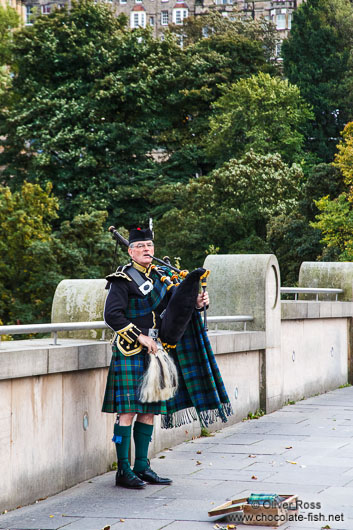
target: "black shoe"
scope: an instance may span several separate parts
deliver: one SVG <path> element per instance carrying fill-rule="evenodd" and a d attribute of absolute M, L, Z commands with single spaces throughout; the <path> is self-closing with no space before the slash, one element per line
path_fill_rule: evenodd
<path fill-rule="evenodd" d="M 148 466 L 144 471 L 140 472 L 134 472 L 137 476 L 140 479 L 151 484 L 165 485 L 169 485 L 172 483 L 172 479 L 160 477 Z"/>
<path fill-rule="evenodd" d="M 118 469 L 116 476 L 116 486 L 120 486 L 133 489 L 141 489 L 145 487 L 147 483 L 142 480 L 129 468 L 125 469 Z"/>

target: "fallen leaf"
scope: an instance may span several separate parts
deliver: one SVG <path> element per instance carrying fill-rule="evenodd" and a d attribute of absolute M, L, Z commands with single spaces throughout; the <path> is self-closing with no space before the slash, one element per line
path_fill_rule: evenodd
<path fill-rule="evenodd" d="M 297 462 L 288 460 L 285 461 L 288 463 L 293 464 L 297 464 Z"/>
<path fill-rule="evenodd" d="M 196 463 L 196 465 L 200 465 L 203 463 L 201 461 L 197 460 Z"/>
<path fill-rule="evenodd" d="M 165 455 L 161 455 L 163 456 L 159 456 L 159 459 L 165 459 L 166 458 Z"/>
<path fill-rule="evenodd" d="M 286 446 L 288 447 L 285 447 L 285 449 L 291 449 L 294 447 L 290 446 Z"/>
<path fill-rule="evenodd" d="M 251 479 L 256 480 L 258 479 L 258 477 L 254 475 L 251 477 Z"/>
<path fill-rule="evenodd" d="M 55 516 L 53 515 L 49 515 L 50 518 L 53 518 Z"/>
<path fill-rule="evenodd" d="M 230 524 L 232 525 L 227 525 L 227 530 L 235 529 L 236 528 L 235 525 Z"/>
<path fill-rule="evenodd" d="M 256 455 L 251 454 L 250 453 L 249 458 L 256 458 Z"/>
<path fill-rule="evenodd" d="M 331 528 L 330 525 L 327 525 L 323 527 L 321 528 L 325 530 L 327 529 L 330 529 Z"/>
<path fill-rule="evenodd" d="M 199 452 L 198 450 L 196 454 L 202 454 L 202 451 L 199 450 Z"/>

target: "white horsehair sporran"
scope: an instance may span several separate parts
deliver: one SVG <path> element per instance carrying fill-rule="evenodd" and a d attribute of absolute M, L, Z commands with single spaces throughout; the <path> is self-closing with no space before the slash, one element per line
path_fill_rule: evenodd
<path fill-rule="evenodd" d="M 139 398 L 142 403 L 149 403 L 168 400 L 175 395 L 178 387 L 178 376 L 177 369 L 173 360 L 164 349 L 160 341 L 157 339 L 157 350 L 156 354 L 149 354 L 149 365 L 144 375 L 140 388 L 140 393 Z"/>

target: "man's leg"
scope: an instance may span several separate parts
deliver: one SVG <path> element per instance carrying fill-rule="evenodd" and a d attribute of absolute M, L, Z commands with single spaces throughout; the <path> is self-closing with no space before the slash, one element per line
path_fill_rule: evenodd
<path fill-rule="evenodd" d="M 114 434 L 113 441 L 115 442 L 118 462 L 118 470 L 116 476 L 116 485 L 120 485 L 124 487 L 138 489 L 145 487 L 146 483 L 136 476 L 131 470 L 128 456 L 131 438 L 131 426 L 135 413 L 126 413 L 119 416 L 119 423 L 114 425 Z"/>
<path fill-rule="evenodd" d="M 172 483 L 171 479 L 159 477 L 150 467 L 148 457 L 148 450 L 153 430 L 153 424 L 154 414 L 138 414 L 134 426 L 135 457 L 134 472 L 139 478 L 146 482 L 154 484 L 163 484 L 167 485 Z"/>

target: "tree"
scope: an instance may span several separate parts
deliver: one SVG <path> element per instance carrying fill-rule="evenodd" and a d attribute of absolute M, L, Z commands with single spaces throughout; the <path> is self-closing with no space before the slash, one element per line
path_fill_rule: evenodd
<path fill-rule="evenodd" d="M 296 84 L 300 89 L 302 96 L 312 105 L 315 117 L 307 132 L 307 147 L 321 159 L 330 163 L 332 159 L 338 136 L 344 125 L 352 117 L 351 102 L 347 90 L 347 76 L 352 79 L 352 70 L 349 71 L 349 59 L 352 48 L 352 35 L 353 9 L 350 0 L 308 0 L 300 5 L 293 15 L 292 27 L 288 39 L 283 42 L 282 51 L 284 72 L 290 82 Z"/>
<path fill-rule="evenodd" d="M 52 195 L 50 182 L 43 190 L 39 185 L 25 182 L 19 191 L 13 192 L 7 187 L 0 187 L 0 273 L 0 320 L 4 323 L 30 323 L 50 321 L 51 304 L 56 286 L 63 278 L 102 278 L 112 271 L 114 242 L 104 227 L 108 212 L 94 211 L 77 216 L 71 221 L 62 222 L 60 229 L 53 234 L 51 224 L 58 214 L 58 199 Z M 119 249 L 118 258 L 120 262 L 124 262 L 126 258 Z"/>
<path fill-rule="evenodd" d="M 12 41 L 13 37 L 13 30 L 20 25 L 20 18 L 16 11 L 8 5 L 5 7 L 0 4 L 0 65 L 8 65 L 10 58 L 10 45 Z"/>
<path fill-rule="evenodd" d="M 51 196 L 51 187 L 48 183 L 45 189 L 30 183 L 24 183 L 20 191 L 12 193 L 9 188 L 1 186 L 0 191 L 0 286 L 1 290 L 0 307 L 0 318 L 4 323 L 31 322 L 41 317 L 47 294 L 46 289 L 51 280 L 51 268 L 56 266 L 50 248 L 51 221 L 57 217 L 57 199 Z M 37 259 L 39 250 L 42 254 L 42 260 Z M 36 284 L 39 279 L 40 285 Z"/>
<path fill-rule="evenodd" d="M 302 154 L 302 147 L 304 140 L 303 129 L 307 122 L 312 116 L 308 106 L 303 100 L 297 87 L 278 77 L 272 77 L 268 74 L 261 72 L 248 78 L 242 78 L 230 86 L 223 86 L 223 94 L 214 106 L 217 112 L 212 116 L 210 123 L 210 132 L 208 140 L 208 151 L 221 163 L 229 158 L 241 156 L 245 151 L 252 149 L 261 154 L 279 152 L 286 162 L 298 161 Z"/>
<path fill-rule="evenodd" d="M 352 203 L 348 194 L 344 192 L 335 199 L 331 201 L 328 196 L 323 197 L 316 203 L 320 212 L 316 217 L 316 222 L 311 223 L 314 227 L 320 229 L 322 233 L 322 242 L 325 246 L 323 253 L 323 257 L 329 253 L 333 260 L 344 261 L 353 261 L 353 214 Z"/>
<path fill-rule="evenodd" d="M 205 149 L 205 144 L 209 131 L 209 120 L 213 113 L 213 105 L 222 94 L 222 86 L 228 86 L 242 78 L 263 71 L 274 73 L 275 67 L 271 59 L 276 40 L 276 33 L 272 24 L 264 20 L 256 21 L 229 20 L 214 11 L 204 16 L 187 19 L 182 27 L 176 26 L 171 31 L 182 36 L 184 52 L 177 85 L 181 89 L 172 95 L 174 104 L 172 128 L 166 132 L 165 145 L 168 156 L 162 167 L 163 175 L 168 176 L 180 181 L 186 181 L 197 174 L 205 174 L 214 168 L 214 161 L 210 160 Z"/>
<path fill-rule="evenodd" d="M 327 194 L 315 203 L 319 211 L 316 217 L 316 222 L 311 223 L 314 227 L 321 230 L 322 234 L 322 242 L 325 246 L 323 253 L 323 257 L 329 255 L 341 261 L 353 261 L 353 152 L 353 121 L 347 124 L 342 132 L 343 140 L 339 143 L 333 166 L 338 169 L 343 177 L 342 187 L 339 194 L 336 193 L 332 198 Z"/>
<path fill-rule="evenodd" d="M 211 7 L 208 12 L 201 16 L 193 17 L 189 17 L 183 21 L 183 25 L 173 25 L 169 26 L 168 30 L 177 35 L 182 42 L 184 49 L 201 41 L 205 38 L 226 35 L 241 36 L 254 42 L 261 42 L 268 63 L 274 62 L 276 54 L 276 47 L 280 41 L 279 36 L 274 24 L 264 18 L 243 20 L 239 14 L 235 10 L 230 17 L 225 17 L 214 8 Z"/>
<path fill-rule="evenodd" d="M 294 164 L 290 167 L 284 163 L 278 154 L 259 155 L 250 150 L 240 161 L 233 159 L 208 175 L 191 181 L 185 186 L 179 184 L 166 186 L 156 191 L 154 197 L 155 201 L 167 201 L 172 207 L 156 223 L 156 245 L 172 257 L 181 257 L 183 267 L 200 266 L 203 262 L 207 251 L 217 249 L 222 253 L 247 253 L 268 252 L 270 249 L 266 241 L 266 226 L 270 219 L 281 214 L 287 215 L 296 207 L 302 173 L 300 167 Z"/>
<path fill-rule="evenodd" d="M 170 36 L 162 42 L 153 38 L 150 31 L 141 29 L 131 31 L 125 28 L 121 19 L 117 19 L 109 6 L 86 0 L 73 4 L 71 10 L 61 9 L 47 16 L 39 17 L 32 26 L 25 28 L 16 35 L 13 50 L 14 77 L 13 82 L 13 104 L 1 116 L 0 131 L 4 136 L 0 163 L 5 166 L 2 179 L 14 190 L 25 180 L 44 183 L 52 180 L 54 193 L 60 200 L 60 219 L 69 219 L 85 210 L 88 205 L 99 210 L 107 209 L 117 219 L 127 225 L 145 218 L 149 206 L 148 199 L 158 174 L 158 165 L 153 154 L 159 147 L 159 136 L 170 124 L 168 97 L 174 90 L 176 62 L 182 51 Z"/>
<path fill-rule="evenodd" d="M 300 190 L 299 200 L 296 209 L 288 215 L 281 215 L 270 220 L 267 229 L 267 242 L 279 260 L 281 272 L 281 280 L 284 285 L 294 285 L 298 280 L 300 266 L 303 261 L 314 261 L 318 259 L 324 259 L 328 261 L 334 259 L 334 255 L 326 250 L 323 255 L 324 246 L 320 229 L 311 223 L 319 212 L 317 201 L 322 197 L 328 195 L 333 198 L 343 191 L 344 187 L 341 174 L 338 169 L 329 164 L 304 165 L 304 176 Z"/>
<path fill-rule="evenodd" d="M 333 166 L 340 170 L 344 178 L 344 180 L 347 186 L 353 186 L 353 122 L 349 122 L 343 129 L 342 134 L 343 139 L 337 146 L 338 151 L 335 156 Z"/>
<path fill-rule="evenodd" d="M 0 97 L 5 97 L 9 90 L 11 81 L 7 65 L 10 60 L 10 47 L 13 37 L 14 29 L 18 27 L 20 23 L 20 18 L 16 11 L 9 6 L 3 7 L 5 6 L 0 5 Z"/>

